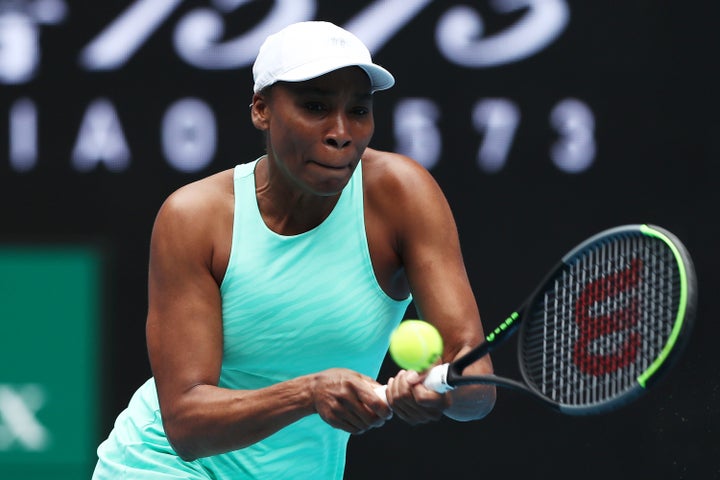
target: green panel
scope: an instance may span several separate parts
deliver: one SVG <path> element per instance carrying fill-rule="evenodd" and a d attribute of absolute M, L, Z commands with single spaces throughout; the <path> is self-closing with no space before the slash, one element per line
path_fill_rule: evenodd
<path fill-rule="evenodd" d="M 98 373 L 101 279 L 101 256 L 95 249 L 79 247 L 0 247 L 0 470 L 2 478 L 42 478 L 65 479 L 88 478 L 95 461 L 100 394 Z"/>

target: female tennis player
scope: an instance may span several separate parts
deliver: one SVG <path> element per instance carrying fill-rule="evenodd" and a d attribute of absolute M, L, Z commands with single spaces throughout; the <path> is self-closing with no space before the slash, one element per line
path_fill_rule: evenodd
<path fill-rule="evenodd" d="M 290 26 L 265 40 L 253 68 L 255 84 L 251 108 L 251 121 L 266 137 L 266 153 L 259 158 L 178 189 L 165 202 L 158 213 L 151 240 L 147 341 L 153 377 L 139 388 L 99 449 L 95 479 L 214 478 L 342 478 L 348 437 L 381 426 L 393 415 L 414 425 L 447 416 L 461 421 L 482 418 L 494 407 L 494 386 L 475 386 L 439 394 L 425 388 L 418 373 L 401 371 L 388 382 L 387 405 L 373 390 L 392 333 L 412 300 L 422 318 L 436 325 L 445 340 L 444 362 L 453 360 L 481 341 L 483 333 L 477 306 L 464 268 L 457 231 L 448 203 L 430 173 L 409 158 L 368 148 L 374 130 L 373 93 L 393 86 L 394 78 L 387 70 L 373 63 L 366 47 L 353 34 L 327 22 L 304 22 Z M 492 373 L 489 358 L 471 366 L 475 374 Z"/>

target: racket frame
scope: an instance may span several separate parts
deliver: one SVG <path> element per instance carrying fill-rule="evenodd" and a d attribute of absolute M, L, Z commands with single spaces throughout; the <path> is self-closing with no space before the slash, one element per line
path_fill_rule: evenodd
<path fill-rule="evenodd" d="M 583 415 L 603 413 L 614 410 L 632 401 L 641 394 L 653 383 L 674 363 L 687 340 L 695 315 L 697 300 L 697 283 L 693 263 L 687 250 L 677 237 L 667 230 L 654 225 L 644 224 L 634 224 L 610 228 L 590 237 L 568 252 L 545 276 L 525 302 L 486 336 L 485 341 L 457 360 L 434 367 L 428 374 L 424 383 L 429 388 L 440 393 L 465 385 L 484 384 L 499 386 L 526 393 L 553 409 L 569 415 Z M 546 290 L 547 284 L 568 264 L 590 247 L 605 238 L 609 241 L 623 235 L 636 235 L 637 233 L 658 239 L 666 244 L 674 256 L 680 280 L 680 292 L 677 312 L 671 333 L 660 354 L 637 378 L 636 386 L 614 399 L 606 400 L 596 404 L 577 406 L 560 405 L 529 386 L 530 382 L 521 360 L 521 349 L 518 349 L 518 361 L 523 379 L 526 383 L 494 375 L 464 376 L 463 371 L 467 366 L 493 351 L 508 340 L 520 328 L 522 340 L 523 321 L 528 314 L 527 307 L 533 304 L 539 295 Z"/>

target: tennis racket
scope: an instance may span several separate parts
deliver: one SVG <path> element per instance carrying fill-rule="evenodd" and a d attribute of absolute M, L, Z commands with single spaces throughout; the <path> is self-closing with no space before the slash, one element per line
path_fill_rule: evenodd
<path fill-rule="evenodd" d="M 627 404 L 643 394 L 679 356 L 690 333 L 696 307 L 696 276 L 690 255 L 678 238 L 665 229 L 650 225 L 624 225 L 606 230 L 586 240 L 567 253 L 523 304 L 487 336 L 484 342 L 457 360 L 432 368 L 423 383 L 427 388 L 442 393 L 463 385 L 490 384 L 527 393 L 554 410 L 571 415 L 589 415 L 609 412 Z M 467 366 L 494 350 L 512 336 L 518 330 L 518 360 L 523 382 L 497 376 L 464 376 L 463 371 Z M 382 386 L 377 393 L 386 396 Z"/>

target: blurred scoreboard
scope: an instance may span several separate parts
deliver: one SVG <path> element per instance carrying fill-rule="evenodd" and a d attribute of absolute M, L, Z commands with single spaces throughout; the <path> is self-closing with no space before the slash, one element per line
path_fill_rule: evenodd
<path fill-rule="evenodd" d="M 563 172 L 580 173 L 591 167 L 596 157 L 595 118 L 592 103 L 560 75 L 548 86 L 555 91 L 537 90 L 546 74 L 525 78 L 519 88 L 504 80 L 533 70 L 513 67 L 557 55 L 574 18 L 567 0 L 497 0 L 470 6 L 425 0 L 343 2 L 342 8 L 313 0 L 184 2 L 180 0 L 143 0 L 78 4 L 61 0 L 26 0 L 0 3 L 0 33 L 3 39 L 0 55 L 0 84 L 4 84 L 1 98 L 6 120 L 1 172 L 13 174 L 43 173 L 60 170 L 69 175 L 97 171 L 127 175 L 141 168 L 138 162 L 160 162 L 166 171 L 194 174 L 229 164 L 223 159 L 259 149 L 256 139 L 250 149 L 247 138 L 258 138 L 250 128 L 245 106 L 251 94 L 251 64 L 264 37 L 291 22 L 320 18 L 332 20 L 356 33 L 371 48 L 377 60 L 396 74 L 398 85 L 381 112 L 393 121 L 378 133 L 378 143 L 411 156 L 431 170 L 443 160 L 446 143 L 454 143 L 452 128 L 470 132 L 475 142 L 469 159 L 479 172 L 498 173 L 511 161 L 519 130 L 530 128 L 547 130 L 544 148 L 535 152 Z M 542 112 L 532 111 L 540 99 Z M 501 77 L 494 72 L 509 71 Z"/>

